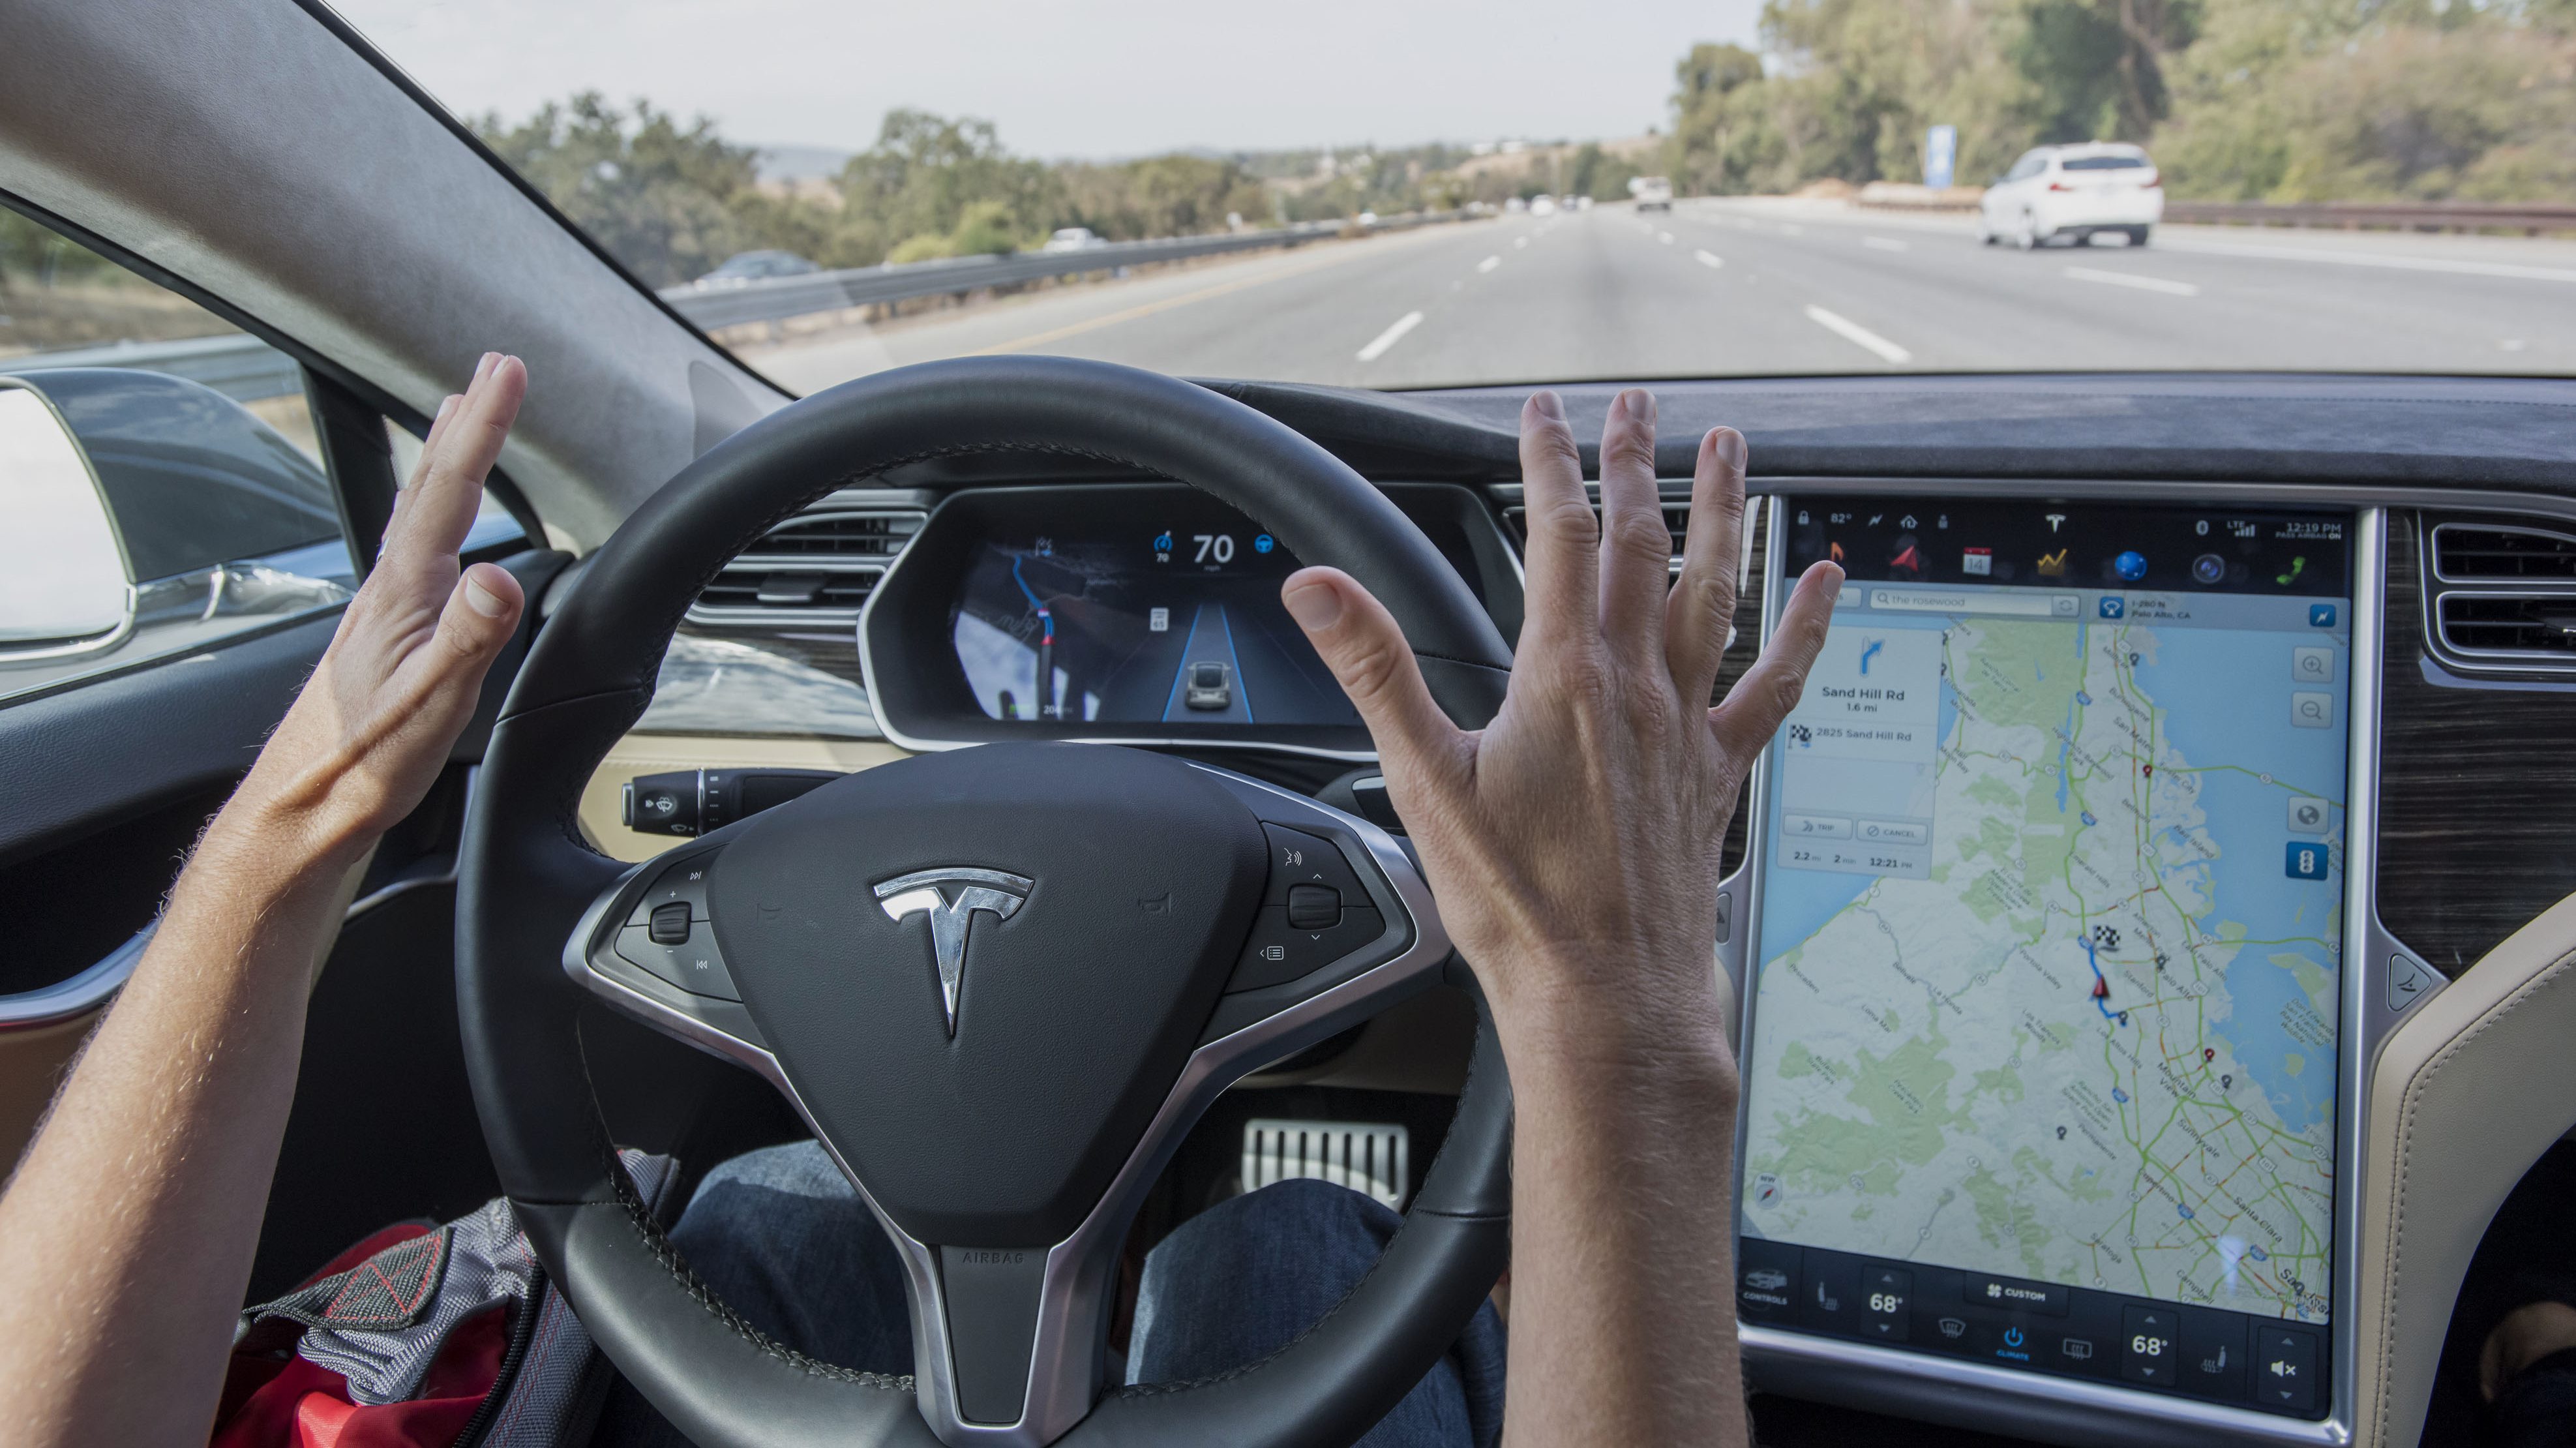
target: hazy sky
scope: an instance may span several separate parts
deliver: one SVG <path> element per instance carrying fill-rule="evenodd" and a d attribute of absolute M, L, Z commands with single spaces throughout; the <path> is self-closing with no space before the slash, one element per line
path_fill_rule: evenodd
<path fill-rule="evenodd" d="M 341 11 L 422 84 L 459 113 L 518 115 L 584 87 L 711 117 L 735 141 L 861 149 L 872 141 L 882 112 L 900 104 L 994 119 L 1012 150 L 1048 157 L 1118 157 L 1193 146 L 1251 149 L 1519 136 L 1586 138 L 1631 135 L 1665 124 L 1674 64 L 1695 40 L 1752 41 L 1760 0 L 1613 0 L 1308 0 L 1261 6 L 1205 0 L 1124 0 L 1113 4 L 1034 0 L 919 0 L 893 5 L 826 0 L 336 0 Z"/>

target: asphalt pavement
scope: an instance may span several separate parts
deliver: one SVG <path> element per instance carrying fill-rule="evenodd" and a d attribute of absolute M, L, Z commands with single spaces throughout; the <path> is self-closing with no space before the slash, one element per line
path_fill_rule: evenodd
<path fill-rule="evenodd" d="M 1032 293 L 757 350 L 745 360 L 800 393 L 892 365 L 977 352 L 1051 353 L 1099 358 L 1175 373 L 1389 387 L 1746 375 L 2162 369 L 2563 375 L 2576 372 L 2576 241 L 2169 226 L 2144 249 L 2110 243 L 2023 251 L 1977 244 L 1970 218 L 1883 213 L 1791 200 L 1696 200 L 1642 216 L 1623 204 L 1546 217 L 1515 216 L 1340 242 Z"/>

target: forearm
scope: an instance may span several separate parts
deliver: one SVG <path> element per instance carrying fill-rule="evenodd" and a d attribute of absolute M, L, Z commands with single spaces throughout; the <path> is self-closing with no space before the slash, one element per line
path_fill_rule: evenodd
<path fill-rule="evenodd" d="M 203 1443 L 220 1385 L 231 1320 L 240 1308 L 295 1081 L 309 988 L 351 891 L 363 846 L 303 839 L 226 810 L 181 876 L 151 947 L 83 1054 L 0 1206 L 0 1411 L 17 1420 L 11 1442 Z"/>
<path fill-rule="evenodd" d="M 1611 1022 L 1604 1011 L 1497 1007 L 1516 1102 L 1509 1441 L 1520 1447 L 1579 1443 L 1740 1444 L 1746 1429 L 1732 1307 L 1732 1152 L 1738 1082 L 1713 1003 L 1625 999 L 1601 1005 L 1628 1018 Z"/>

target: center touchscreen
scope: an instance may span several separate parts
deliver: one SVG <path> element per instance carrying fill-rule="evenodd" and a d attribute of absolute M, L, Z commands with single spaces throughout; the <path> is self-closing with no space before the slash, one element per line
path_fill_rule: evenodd
<path fill-rule="evenodd" d="M 1827 557 L 1848 570 L 1830 636 L 1769 763 L 1741 1171 L 1739 1304 L 1746 1321 L 2311 1418 L 2326 1411 L 2351 624 L 2345 515 L 1795 497 L 1777 503 L 1788 577 Z"/>

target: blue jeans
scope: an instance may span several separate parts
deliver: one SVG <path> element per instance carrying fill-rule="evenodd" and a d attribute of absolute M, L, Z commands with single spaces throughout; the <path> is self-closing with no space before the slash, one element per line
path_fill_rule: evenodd
<path fill-rule="evenodd" d="M 692 1267 L 729 1304 L 762 1330 L 817 1359 L 857 1369 L 908 1375 L 913 1369 L 904 1274 L 893 1247 L 824 1152 L 806 1142 L 750 1152 L 710 1171 L 671 1236 Z M 1127 1383 L 1185 1381 L 1221 1374 L 1273 1354 L 1322 1318 L 1372 1268 L 1401 1218 L 1362 1193 L 1319 1181 L 1292 1180 L 1225 1201 L 1183 1224 L 1146 1256 L 1127 1359 Z M 1451 1350 L 1360 1442 L 1363 1448 L 1488 1448 L 1499 1440 L 1503 1401 L 1504 1331 L 1487 1302 Z M 607 1407 L 595 1443 L 621 1448 L 675 1448 L 686 1441 L 621 1380 Z"/>

